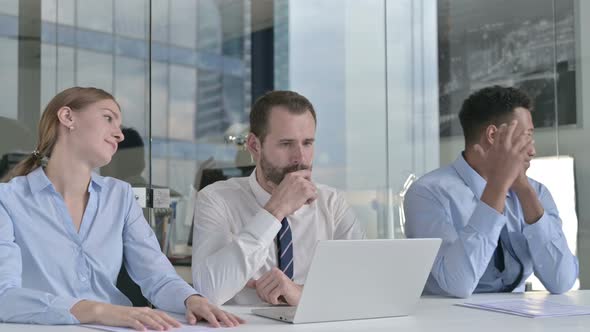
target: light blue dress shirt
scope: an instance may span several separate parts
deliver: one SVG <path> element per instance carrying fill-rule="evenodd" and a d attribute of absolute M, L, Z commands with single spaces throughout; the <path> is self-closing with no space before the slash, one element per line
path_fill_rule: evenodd
<path fill-rule="evenodd" d="M 0 322 L 50 324 L 76 324 L 80 322 L 70 313 L 71 306 L 83 299 L 121 305 L 131 305 L 130 301 L 116 288 L 116 282 L 123 260 L 131 278 L 141 287 L 143 293 L 156 307 L 168 311 L 183 313 L 185 309 L 184 301 L 189 296 L 198 293 L 179 277 L 170 263 L 160 249 L 154 233 L 146 221 L 129 184 L 112 178 L 93 175 L 88 189 L 89 198 L 79 231 L 77 232 L 63 199 L 46 176 L 42 168 L 38 168 L 26 176 L 17 177 L 8 183 L 0 185 Z"/>
<path fill-rule="evenodd" d="M 551 293 L 563 293 L 572 287 L 579 273 L 578 260 L 569 249 L 561 227 L 561 221 L 555 204 L 547 188 L 540 183 L 528 178 L 544 209 L 544 214 L 536 223 L 529 225 L 525 223 L 522 208 L 516 194 L 512 190 L 507 194 L 504 215 L 479 200 L 487 183 L 460 155 L 453 164 L 438 169 L 425 175 L 412 185 L 406 195 L 404 205 L 406 216 L 405 233 L 409 238 L 442 238 L 443 243 L 436 258 L 425 288 L 425 293 L 467 297 L 474 292 L 502 292 L 511 291 L 511 285 L 516 286 L 515 291 L 523 291 L 526 278 L 534 273 Z M 498 258 L 495 252 L 500 237 L 502 241 L 505 270 L 499 271 L 495 262 Z"/>

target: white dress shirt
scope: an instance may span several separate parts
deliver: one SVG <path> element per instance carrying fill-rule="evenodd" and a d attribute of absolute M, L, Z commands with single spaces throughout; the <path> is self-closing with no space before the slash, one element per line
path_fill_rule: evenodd
<path fill-rule="evenodd" d="M 192 271 L 194 287 L 212 302 L 219 305 L 229 302 L 235 304 L 262 304 L 254 289 L 244 288 L 249 279 L 258 279 L 265 273 L 278 266 L 277 249 L 275 238 L 281 227 L 281 222 L 263 208 L 272 196 L 260 186 L 256 179 L 256 169 L 249 177 L 235 178 L 211 184 L 199 192 L 195 206 L 194 221 Z M 318 198 L 309 205 L 305 205 L 287 217 L 291 226 L 294 252 L 294 282 L 303 285 L 305 281 L 316 245 L 318 240 L 343 239 L 357 239 L 364 238 L 364 231 L 341 194 L 334 189 L 317 183 Z"/>

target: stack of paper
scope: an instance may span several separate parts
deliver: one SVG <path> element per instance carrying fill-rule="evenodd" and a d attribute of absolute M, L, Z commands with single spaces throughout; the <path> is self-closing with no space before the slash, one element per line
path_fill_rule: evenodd
<path fill-rule="evenodd" d="M 493 300 L 488 301 L 463 303 L 457 305 L 466 307 L 486 310 L 521 316 L 530 318 L 551 317 L 573 316 L 580 315 L 590 315 L 590 307 L 584 306 L 557 303 L 544 299 L 523 298 L 521 299 Z"/>

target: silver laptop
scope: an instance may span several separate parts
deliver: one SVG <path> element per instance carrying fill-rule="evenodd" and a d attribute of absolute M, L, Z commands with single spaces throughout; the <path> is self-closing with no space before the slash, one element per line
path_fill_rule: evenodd
<path fill-rule="evenodd" d="M 282 321 L 294 323 L 305 323 L 402 316 L 410 315 L 415 309 L 441 243 L 441 239 L 405 239 L 401 240 L 334 240 L 318 242 L 298 307 L 277 307 L 253 309 L 254 314 Z"/>

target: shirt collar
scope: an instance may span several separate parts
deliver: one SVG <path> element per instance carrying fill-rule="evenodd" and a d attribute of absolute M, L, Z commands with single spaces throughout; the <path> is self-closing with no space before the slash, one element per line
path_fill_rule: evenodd
<path fill-rule="evenodd" d="M 256 176 L 256 168 L 255 168 L 249 177 L 249 184 L 252 191 L 254 195 L 256 200 L 260 206 L 265 206 L 268 201 L 270 200 L 271 194 L 266 191 L 258 182 Z"/>
<path fill-rule="evenodd" d="M 44 171 L 43 167 L 39 167 L 27 175 L 27 178 L 31 192 L 35 194 L 48 187 L 53 188 L 53 185 L 46 175 Z M 89 192 L 96 191 L 100 191 L 104 184 L 104 178 L 101 176 L 93 172 L 91 175 L 91 182 L 88 189 Z"/>
<path fill-rule="evenodd" d="M 52 184 L 45 174 L 43 167 L 39 167 L 31 172 L 26 176 L 32 193 L 35 194 L 49 186 L 52 186 Z"/>
<path fill-rule="evenodd" d="M 472 191 L 477 198 L 481 198 L 482 195 L 487 183 L 485 179 L 470 166 L 466 161 L 464 157 L 464 152 L 461 152 L 455 161 L 452 165 L 458 174 Z M 508 191 L 506 196 L 510 198 L 510 191 Z"/>
<path fill-rule="evenodd" d="M 104 177 L 97 174 L 98 173 L 92 172 L 91 175 L 91 186 L 89 186 L 89 192 L 91 191 L 91 187 L 92 188 L 97 191 L 100 192 L 102 188 L 104 185 Z"/>

